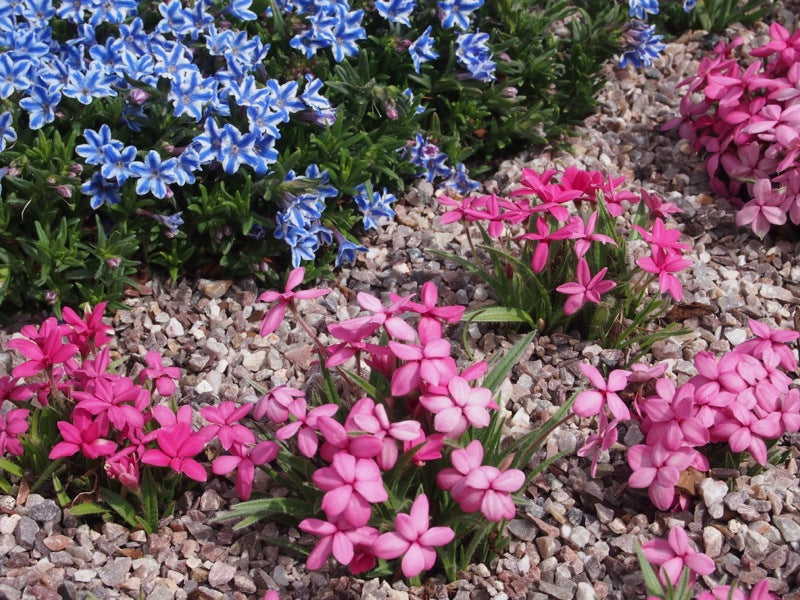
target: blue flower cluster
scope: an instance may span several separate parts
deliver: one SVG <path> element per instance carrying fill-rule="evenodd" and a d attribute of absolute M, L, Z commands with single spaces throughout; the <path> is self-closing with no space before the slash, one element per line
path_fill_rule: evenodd
<path fill-rule="evenodd" d="M 619 63 L 621 68 L 631 64 L 638 68 L 650 66 L 655 59 L 663 52 L 665 46 L 662 41 L 663 36 L 655 33 L 655 27 L 646 23 L 648 16 L 658 14 L 660 10 L 659 0 L 628 0 L 629 6 L 629 16 L 635 19 L 629 24 L 624 36 L 624 46 L 622 55 Z M 689 12 L 695 7 L 697 0 L 683 0 L 683 10 Z"/>
<path fill-rule="evenodd" d="M 456 40 L 456 56 L 460 64 L 466 67 L 474 79 L 486 82 L 494 80 L 495 76 L 496 63 L 491 60 L 492 54 L 488 44 L 489 35 L 486 33 L 466 33 L 458 36 Z"/>
<path fill-rule="evenodd" d="M 469 178 L 465 165 L 461 162 L 454 168 L 447 165 L 448 155 L 441 151 L 439 147 L 420 134 L 417 134 L 414 141 L 404 150 L 407 161 L 423 169 L 417 176 L 424 177 L 428 182 L 432 182 L 439 178 L 443 179 L 442 186 L 451 189 L 461 194 L 466 194 L 479 187 L 479 183 Z"/>

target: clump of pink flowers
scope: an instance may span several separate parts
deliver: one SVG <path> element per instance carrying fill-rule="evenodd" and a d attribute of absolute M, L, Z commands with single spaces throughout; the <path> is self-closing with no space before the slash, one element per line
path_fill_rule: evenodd
<path fill-rule="evenodd" d="M 441 216 L 442 223 L 462 222 L 469 237 L 471 225 L 480 231 L 485 243 L 480 253 L 473 245 L 472 264 L 456 260 L 483 278 L 494 291 L 501 307 L 522 311 L 528 315 L 528 322 L 540 329 L 580 326 L 579 316 L 585 318 L 584 329 L 588 337 L 602 337 L 610 330 L 609 323 L 620 315 L 623 320 L 634 317 L 639 306 L 626 306 L 630 298 L 641 298 L 651 280 L 657 280 L 659 292 L 679 301 L 682 296 L 682 287 L 677 275 L 691 263 L 682 254 L 689 247 L 679 242 L 680 232 L 665 225 L 664 218 L 681 209 L 645 190 L 638 194 L 622 189 L 624 178 L 609 178 L 599 171 L 587 171 L 571 166 L 559 175 L 554 169 L 538 173 L 530 168 L 523 169 L 519 186 L 507 198 L 492 194 L 453 199 L 445 195 L 439 197 L 441 204 L 450 209 Z M 635 268 L 631 269 L 625 241 L 640 236 L 647 242 L 648 251 L 635 260 Z M 593 322 L 594 314 L 606 314 L 609 322 Z M 486 256 L 493 267 L 479 267 Z M 605 311 L 594 310 L 601 304 L 609 309 Z"/>
<path fill-rule="evenodd" d="M 706 168 L 713 192 L 728 197 L 740 208 L 735 221 L 740 226 L 748 226 L 762 239 L 773 225 L 783 225 L 789 219 L 795 224 L 800 224 L 800 95 L 800 66 L 797 60 L 800 50 L 800 33 L 790 34 L 779 22 L 770 25 L 770 42 L 749 52 L 754 61 L 747 64 L 734 58 L 735 49 L 743 44 L 739 37 L 729 44 L 719 42 L 711 57 L 702 59 L 696 75 L 682 82 L 688 91 L 679 104 L 681 116 L 665 124 L 665 129 L 678 128 L 681 137 L 693 144 L 695 151 L 706 152 Z"/>
<path fill-rule="evenodd" d="M 732 453 L 748 452 L 757 464 L 766 465 L 768 458 L 768 444 L 786 433 L 800 431 L 800 390 L 790 387 L 792 380 L 787 373 L 794 373 L 797 367 L 797 358 L 789 345 L 800 337 L 798 332 L 773 329 L 753 319 L 749 325 L 754 337 L 719 357 L 709 352 L 700 352 L 693 358 L 697 374 L 678 387 L 663 374 L 666 366 L 649 368 L 636 364 L 632 370 L 613 370 L 605 380 L 595 367 L 581 364 L 581 369 L 593 386 L 576 396 L 572 409 L 580 417 L 598 417 L 599 430 L 589 438 L 579 452 L 581 456 L 593 455 L 592 474 L 596 471 L 598 453 L 617 442 L 616 426 L 633 418 L 645 437 L 644 442 L 627 448 L 627 460 L 632 471 L 628 482 L 631 488 L 647 489 L 653 504 L 661 510 L 686 507 L 689 499 L 675 490 L 682 472 L 691 467 L 704 473 L 709 470 L 709 462 L 702 449 L 710 443 L 725 444 Z M 631 411 L 620 396 L 623 391 L 633 398 Z M 652 381 L 653 393 L 645 393 L 643 382 Z"/>

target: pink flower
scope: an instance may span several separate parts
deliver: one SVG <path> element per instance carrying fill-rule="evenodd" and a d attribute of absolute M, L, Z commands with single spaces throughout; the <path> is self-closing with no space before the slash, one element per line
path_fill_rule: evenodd
<path fill-rule="evenodd" d="M 311 458 L 316 454 L 318 447 L 318 441 L 317 432 L 319 428 L 318 421 L 319 417 L 331 417 L 338 411 L 338 406 L 334 404 L 328 404 L 315 407 L 306 413 L 306 400 L 299 398 L 289 406 L 289 413 L 297 420 L 278 429 L 275 434 L 276 439 L 284 441 L 297 434 L 297 443 L 299 451 L 306 457 Z"/>
<path fill-rule="evenodd" d="M 74 410 L 72 416 L 73 423 L 60 420 L 57 425 L 63 440 L 55 445 L 49 454 L 50 460 L 71 456 L 80 451 L 86 458 L 93 459 L 113 453 L 117 446 L 114 442 L 102 437 L 108 434 L 109 426 L 108 418 L 101 416 L 93 421 L 90 415 L 82 410 Z"/>
<path fill-rule="evenodd" d="M 429 507 L 428 500 L 425 494 L 420 494 L 414 502 L 409 513 L 399 513 L 395 520 L 395 531 L 382 534 L 373 544 L 373 551 L 378 558 L 391 559 L 403 556 L 400 566 L 405 577 L 414 577 L 423 571 L 432 568 L 436 560 L 436 552 L 434 548 L 438 546 L 443 546 L 451 542 L 455 536 L 454 531 L 448 527 L 429 527 Z"/>
<path fill-rule="evenodd" d="M 601 300 L 601 295 L 616 287 L 616 283 L 609 280 L 602 280 L 609 268 L 605 267 L 594 276 L 590 274 L 589 264 L 582 258 L 578 260 L 577 273 L 578 281 L 566 283 L 557 287 L 556 291 L 570 296 L 564 304 L 564 314 L 571 315 L 578 311 L 587 301 L 599 304 Z"/>
<path fill-rule="evenodd" d="M 753 186 L 753 198 L 740 209 L 736 216 L 736 224 L 741 227 L 749 224 L 752 229 L 759 237 L 763 238 L 769 230 L 772 224 L 781 225 L 786 222 L 786 212 L 783 207 L 784 199 L 782 194 L 777 189 L 773 189 L 769 179 L 758 179 Z"/>
<path fill-rule="evenodd" d="M 659 441 L 669 450 L 675 450 L 685 445 L 696 447 L 703 446 L 709 442 L 709 430 L 697 416 L 697 409 L 695 405 L 695 387 L 687 382 L 677 390 L 671 380 L 664 378 L 657 381 L 655 385 L 657 395 L 646 398 L 641 402 L 642 411 L 647 415 L 647 443 L 652 445 Z"/>
<path fill-rule="evenodd" d="M 421 430 L 419 436 L 412 440 L 404 440 L 403 445 L 404 453 L 412 449 L 416 449 L 412 458 L 413 462 L 418 466 L 422 466 L 428 461 L 437 460 L 442 457 L 442 450 L 444 446 L 445 434 L 435 434 L 427 435 Z"/>
<path fill-rule="evenodd" d="M 494 466 L 484 465 L 470 471 L 466 476 L 464 482 L 465 486 L 460 495 L 460 507 L 466 512 L 475 512 L 479 509 L 489 521 L 495 522 L 513 518 L 516 512 L 515 506 L 510 494 L 520 489 L 525 481 L 525 476 L 522 471 L 515 469 L 501 471 Z"/>
<path fill-rule="evenodd" d="M 781 366 L 788 371 L 793 372 L 797 367 L 797 360 L 793 352 L 787 345 L 800 337 L 800 332 L 783 329 L 772 329 L 767 325 L 755 320 L 749 319 L 749 326 L 752 333 L 756 338 L 744 342 L 736 346 L 733 351 L 748 354 L 762 359 L 766 349 L 769 348 L 779 356 Z"/>
<path fill-rule="evenodd" d="M 135 455 L 136 447 L 132 446 L 128 446 L 106 458 L 104 465 L 104 470 L 109 478 L 117 480 L 124 486 L 131 489 L 137 489 L 140 484 L 139 459 Z"/>
<path fill-rule="evenodd" d="M 636 262 L 644 271 L 659 275 L 659 288 L 662 293 L 669 293 L 675 301 L 680 301 L 682 294 L 682 287 L 679 281 L 672 273 L 679 272 L 691 264 L 690 260 L 682 258 L 681 254 L 671 249 L 655 248 L 651 246 L 652 256 L 639 258 Z"/>
<path fill-rule="evenodd" d="M 668 450 L 658 442 L 655 446 L 638 444 L 629 448 L 627 452 L 627 460 L 632 470 L 628 483 L 631 488 L 648 488 L 649 495 L 655 506 L 660 510 L 668 510 L 672 504 L 675 496 L 675 486 L 678 482 L 682 471 L 692 464 L 694 457 L 694 452 L 691 448 L 683 447 L 676 450 Z"/>
<path fill-rule="evenodd" d="M 251 447 L 240 443 L 233 444 L 230 455 L 223 455 L 216 458 L 212 465 L 212 471 L 218 475 L 226 475 L 236 469 L 235 487 L 240 498 L 246 501 L 251 495 L 256 466 L 262 465 L 274 460 L 278 453 L 278 445 L 271 441 L 264 441 Z"/>
<path fill-rule="evenodd" d="M 630 413 L 628 408 L 617 393 L 627 387 L 628 377 L 632 372 L 625 370 L 615 370 L 610 373 L 606 383 L 597 368 L 591 365 L 580 363 L 579 368 L 596 390 L 584 390 L 576 398 L 573 405 L 573 412 L 580 417 L 590 417 L 599 414 L 606 404 L 614 417 L 619 420 L 630 420 Z"/>
<path fill-rule="evenodd" d="M 4 415 L 0 414 L 0 458 L 7 453 L 14 456 L 19 456 L 23 454 L 23 448 L 19 438 L 20 435 L 28 431 L 29 424 L 27 419 L 30 411 L 26 409 L 12 409 Z"/>
<path fill-rule="evenodd" d="M 456 323 L 460 321 L 465 309 L 463 306 L 436 306 L 438 298 L 438 292 L 435 284 L 431 281 L 427 281 L 422 286 L 420 294 L 421 304 L 415 302 L 409 301 L 403 307 L 405 311 L 415 312 L 420 315 L 423 320 L 431 320 L 435 322 L 439 322 Z M 392 292 L 389 296 L 393 302 L 403 299 Z"/>
<path fill-rule="evenodd" d="M 128 426 L 136 428 L 144 427 L 144 412 L 150 404 L 150 395 L 146 390 L 137 385 L 129 377 L 115 376 L 101 378 L 97 378 L 90 382 L 85 391 L 75 391 L 73 395 L 78 401 L 76 407 L 94 415 L 106 415 L 116 429 L 123 430 Z"/>
<path fill-rule="evenodd" d="M 144 381 L 145 377 L 155 380 L 155 385 L 158 392 L 162 397 L 167 397 L 174 394 L 176 387 L 173 380 L 180 379 L 181 375 L 180 369 L 174 366 L 164 366 L 162 363 L 163 358 L 159 352 L 155 351 L 151 351 L 146 353 L 145 360 L 148 366 L 140 373 L 140 381 Z"/>
<path fill-rule="evenodd" d="M 279 302 L 267 312 L 261 324 L 260 333 L 262 337 L 274 332 L 285 317 L 286 307 L 293 303 L 295 299 L 310 299 L 320 297 L 330 293 L 330 288 L 320 288 L 293 292 L 294 288 L 302 283 L 306 269 L 302 267 L 297 267 L 290 272 L 285 285 L 284 292 L 266 291 L 256 299 L 260 302 Z"/>
<path fill-rule="evenodd" d="M 203 482 L 207 480 L 207 474 L 202 465 L 193 458 L 205 447 L 207 440 L 204 436 L 192 430 L 190 426 L 180 423 L 170 427 L 163 427 L 157 430 L 156 437 L 159 449 L 147 449 L 141 459 L 143 463 L 162 467 L 169 467 L 178 473 L 182 473 L 194 480 Z"/>
<path fill-rule="evenodd" d="M 664 202 L 659 196 L 644 189 L 641 189 L 641 199 L 644 204 L 649 210 L 654 217 L 662 218 L 666 218 L 668 215 L 682 212 L 682 210 L 675 204 L 671 202 Z M 682 130 L 681 132 L 681 137 L 687 139 Z M 683 104 L 684 99 L 682 99 L 680 104 Z"/>
<path fill-rule="evenodd" d="M 767 465 L 767 449 L 764 439 L 778 439 L 784 432 L 781 426 L 781 413 L 772 413 L 760 419 L 752 412 L 737 402 L 728 406 L 725 411 L 718 413 L 718 421 L 713 428 L 712 433 L 715 439 L 726 441 L 733 452 L 749 451 L 759 465 Z"/>
<path fill-rule="evenodd" d="M 348 565 L 355 559 L 357 546 L 371 546 L 379 536 L 377 530 L 367 526 L 353 527 L 345 522 L 333 520 L 329 522 L 318 519 L 310 518 L 300 522 L 299 528 L 320 538 L 309 555 L 306 564 L 307 568 L 311 570 L 322 569 L 331 553 L 342 565 Z"/>
<path fill-rule="evenodd" d="M 531 232 L 521 235 L 518 239 L 530 240 L 538 242 L 531 258 L 531 267 L 535 273 L 540 273 L 546 265 L 549 254 L 549 247 L 551 243 L 555 241 L 569 239 L 575 236 L 575 226 L 572 224 L 561 228 L 551 233 L 550 226 L 543 217 L 538 217 L 536 225 L 536 233 Z"/>
<path fill-rule="evenodd" d="M 265 415 L 273 422 L 278 424 L 283 423 L 288 419 L 289 413 L 288 407 L 297 399 L 305 397 L 304 391 L 284 385 L 281 385 L 274 388 L 264 396 L 258 400 L 253 411 L 253 418 L 260 419 Z"/>
<path fill-rule="evenodd" d="M 219 439 L 223 450 L 229 450 L 234 444 L 247 445 L 255 443 L 255 437 L 251 430 L 236 422 L 249 414 L 254 405 L 247 403 L 238 408 L 233 401 L 225 401 L 216 406 L 208 406 L 200 408 L 199 413 L 212 425 L 208 426 L 208 436 L 216 435 Z"/>
<path fill-rule="evenodd" d="M 421 344 L 403 344 L 393 341 L 389 341 L 388 345 L 392 353 L 399 359 L 405 361 L 403 365 L 396 369 L 392 376 L 391 383 L 391 395 L 396 396 L 403 396 L 410 393 L 423 382 L 438 386 L 457 375 L 457 369 L 454 359 L 450 356 L 451 346 L 448 340 L 441 338 L 441 330 L 438 326 L 431 327 L 428 322 L 420 322 L 418 329 Z"/>
<path fill-rule="evenodd" d="M 351 455 L 341 452 L 334 456 L 331 466 L 317 469 L 312 476 L 312 480 L 321 490 L 326 491 L 321 505 L 329 519 L 344 518 L 352 527 L 359 527 L 367 523 L 371 514 L 370 503 L 387 501 L 388 495 L 383 484 L 379 467 L 372 459 L 364 458 L 357 459 Z"/>
<path fill-rule="evenodd" d="M 452 498 L 459 503 L 466 487 L 466 477 L 475 469 L 479 468 L 482 463 L 484 452 L 481 442 L 473 439 L 465 448 L 453 450 L 450 457 L 453 467 L 441 469 L 436 478 L 437 484 L 443 491 L 450 491 Z"/>
<path fill-rule="evenodd" d="M 370 434 L 382 441 L 381 452 L 376 456 L 376 461 L 382 470 L 388 470 L 392 468 L 398 459 L 398 441 L 408 441 L 416 439 L 423 433 L 420 423 L 414 420 L 407 420 L 394 423 L 390 421 L 385 408 L 383 404 L 376 404 L 371 398 L 362 398 L 352 408 L 345 424 L 346 429 L 352 430 L 360 430 Z"/>
<path fill-rule="evenodd" d="M 670 581 L 672 585 L 677 585 L 684 567 L 688 567 L 690 571 L 690 585 L 694 584 L 698 575 L 709 575 L 715 571 L 715 563 L 710 557 L 693 549 L 689 544 L 689 540 L 685 530 L 680 526 L 671 528 L 666 541 L 658 539 L 647 541 L 642 546 L 642 550 L 649 563 L 660 567 L 662 582 L 666 583 L 665 579 Z"/>
<path fill-rule="evenodd" d="M 71 343 L 63 343 L 62 338 L 66 331 L 65 327 L 59 326 L 55 317 L 50 317 L 43 322 L 38 331 L 31 325 L 24 326 L 21 330 L 23 337 L 17 337 L 10 340 L 6 346 L 17 350 L 29 359 L 29 360 L 13 369 L 12 376 L 16 378 L 28 377 L 37 374 L 58 364 L 63 363 L 74 356 L 78 350 L 77 346 Z"/>
<path fill-rule="evenodd" d="M 262 600 L 280 600 L 279 594 L 274 590 L 268 590 L 263 597 Z"/>
<path fill-rule="evenodd" d="M 577 455 L 581 457 L 592 455 L 590 474 L 592 477 L 596 477 L 597 467 L 600 452 L 607 450 L 617 442 L 618 436 L 617 426 L 620 420 L 616 419 L 609 423 L 605 413 L 601 411 L 599 414 L 599 419 L 598 432 L 589 435 L 583 446 L 577 451 Z"/>
<path fill-rule="evenodd" d="M 420 403 L 429 411 L 434 414 L 434 427 L 436 431 L 443 433 L 452 438 L 457 438 L 464 433 L 470 425 L 476 428 L 482 428 L 488 426 L 491 418 L 487 409 L 493 404 L 490 390 L 482 387 L 471 387 L 467 381 L 460 377 L 453 377 L 448 384 L 449 395 L 420 395 Z"/>
<path fill-rule="evenodd" d="M 0 378 L 0 404 L 6 400 L 17 401 L 24 401 L 30 399 L 36 389 L 32 386 L 19 383 L 18 379 L 10 376 L 4 376 Z"/>
<path fill-rule="evenodd" d="M 596 241 L 604 244 L 609 243 L 617 247 L 616 242 L 609 236 L 602 234 L 594 233 L 598 216 L 598 211 L 593 211 L 585 224 L 579 216 L 574 216 L 570 223 L 574 225 L 574 233 L 573 237 L 576 239 L 574 248 L 577 258 L 583 258 L 589 250 L 593 241 Z"/>
<path fill-rule="evenodd" d="M 665 250 L 688 250 L 689 246 L 678 241 L 682 235 L 679 230 L 667 228 L 664 223 L 660 218 L 656 218 L 652 226 L 652 231 L 649 232 L 638 225 L 633 226 L 651 246 L 653 251 L 659 248 Z"/>
<path fill-rule="evenodd" d="M 342 452 L 349 454 L 357 458 L 373 458 L 380 454 L 383 447 L 383 441 L 376 436 L 364 433 L 359 434 L 346 430 L 344 426 L 333 418 L 323 416 L 318 419 L 319 430 L 323 437 L 324 441 L 320 451 L 320 456 L 327 461 L 331 461 L 336 454 Z"/>

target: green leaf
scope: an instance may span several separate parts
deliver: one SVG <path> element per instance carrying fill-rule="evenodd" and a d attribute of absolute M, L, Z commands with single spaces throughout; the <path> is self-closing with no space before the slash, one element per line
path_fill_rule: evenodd
<path fill-rule="evenodd" d="M 75 516 L 85 516 L 95 514 L 106 514 L 110 511 L 105 507 L 93 502 L 86 502 L 71 506 L 67 509 L 69 513 Z"/>
<path fill-rule="evenodd" d="M 480 308 L 465 314 L 462 319 L 467 322 L 492 322 L 525 323 L 535 328 L 535 324 L 528 313 L 518 308 L 507 307 L 503 306 L 490 307 Z"/>
<path fill-rule="evenodd" d="M 655 572 L 649 562 L 646 558 L 638 542 L 635 542 L 635 550 L 648 594 L 662 598 L 665 596 L 665 592 Z"/>
<path fill-rule="evenodd" d="M 159 518 L 158 501 L 157 489 L 150 469 L 147 469 L 142 477 L 140 489 L 140 495 L 144 514 L 142 520 L 146 525 L 145 529 L 148 534 L 157 531 Z"/>
<path fill-rule="evenodd" d="M 141 524 L 141 519 L 133 505 L 120 495 L 106 488 L 100 487 L 100 493 L 104 501 L 121 517 L 132 527 L 139 527 Z"/>
<path fill-rule="evenodd" d="M 532 342 L 535 332 L 530 332 L 517 341 L 511 349 L 504 353 L 501 359 L 491 370 L 484 379 L 483 386 L 491 390 L 493 395 L 496 394 L 500 386 L 510 371 L 517 363 L 526 349 Z"/>
<path fill-rule="evenodd" d="M 215 517 L 212 522 L 224 521 L 232 519 L 241 519 L 242 521 L 234 526 L 234 529 L 240 529 L 261 519 L 278 514 L 300 516 L 313 513 L 313 507 L 303 500 L 292 498 L 267 498 L 240 502 L 231 509 Z"/>
<path fill-rule="evenodd" d="M 23 477 L 23 470 L 20 466 L 5 458 L 0 458 L 0 468 L 14 476 L 19 477 Z"/>

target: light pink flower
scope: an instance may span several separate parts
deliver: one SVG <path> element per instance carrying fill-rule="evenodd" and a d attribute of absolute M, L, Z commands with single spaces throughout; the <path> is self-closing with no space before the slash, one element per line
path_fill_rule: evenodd
<path fill-rule="evenodd" d="M 494 466 L 484 465 L 470 471 L 464 479 L 465 486 L 460 495 L 460 507 L 466 512 L 474 512 L 478 510 L 490 521 L 495 522 L 513 518 L 516 513 L 515 506 L 510 494 L 519 490 L 525 482 L 525 476 L 522 471 L 515 469 L 501 471 Z"/>
<path fill-rule="evenodd" d="M 783 207 L 784 199 L 777 189 L 773 189 L 770 179 L 758 179 L 753 186 L 753 198 L 740 209 L 736 216 L 736 225 L 742 227 L 748 224 L 759 237 L 763 238 L 773 224 L 782 226 L 786 221 L 787 215 Z"/>
<path fill-rule="evenodd" d="M 465 447 L 453 450 L 450 457 L 453 468 L 443 468 L 436 476 L 437 485 L 444 491 L 450 491 L 452 498 L 459 503 L 466 486 L 466 477 L 474 470 L 481 466 L 484 453 L 483 446 L 479 440 L 474 440 Z"/>
<path fill-rule="evenodd" d="M 318 427 L 324 441 L 320 449 L 320 455 L 323 460 L 332 461 L 335 455 L 342 452 L 349 454 L 357 458 L 374 458 L 379 455 L 383 447 L 383 442 L 379 437 L 366 433 L 357 433 L 346 430 L 344 426 L 333 418 L 323 416 L 318 418 Z"/>
<path fill-rule="evenodd" d="M 253 418 L 260 419 L 265 415 L 273 422 L 278 424 L 283 423 L 288 419 L 289 413 L 288 407 L 298 398 L 305 398 L 305 393 L 301 390 L 285 385 L 281 385 L 274 388 L 264 396 L 258 400 L 253 411 Z"/>
<path fill-rule="evenodd" d="M 666 585 L 666 579 L 673 585 L 678 585 L 684 567 L 688 567 L 690 571 L 689 581 L 692 586 L 699 575 L 709 575 L 715 571 L 715 563 L 710 557 L 693 549 L 690 545 L 686 532 L 680 525 L 671 529 L 666 540 L 657 539 L 646 542 L 642 545 L 642 550 L 649 563 L 661 567 L 660 572 L 662 580 Z"/>
<path fill-rule="evenodd" d="M 616 428 L 619 422 L 618 418 L 609 423 L 605 413 L 601 411 L 599 414 L 598 432 L 589 435 L 583 446 L 577 451 L 577 455 L 581 457 L 592 455 L 590 474 L 592 477 L 596 477 L 597 468 L 600 452 L 607 450 L 613 446 L 618 440 L 618 432 Z"/>
<path fill-rule="evenodd" d="M 289 406 L 289 412 L 296 420 L 278 429 L 275 434 L 276 439 L 284 441 L 297 434 L 297 443 L 299 451 L 306 457 L 311 458 L 317 453 L 318 445 L 317 432 L 319 428 L 317 420 L 321 417 L 331 417 L 338 411 L 338 406 L 334 404 L 328 404 L 315 407 L 306 413 L 306 403 L 304 399 L 299 398 Z"/>
<path fill-rule="evenodd" d="M 420 494 L 414 502 L 409 513 L 399 513 L 395 520 L 395 531 L 382 534 L 373 544 L 373 552 L 378 558 L 391 559 L 403 556 L 400 566 L 405 577 L 414 577 L 423 571 L 432 568 L 436 560 L 436 552 L 434 548 L 438 546 L 443 546 L 451 542 L 455 535 L 453 530 L 448 527 L 429 527 L 429 507 L 428 500 L 425 494 Z"/>
<path fill-rule="evenodd" d="M 764 352 L 768 347 L 779 356 L 781 366 L 788 371 L 793 372 L 797 367 L 797 359 L 788 344 L 800 338 L 800 332 L 784 329 L 772 329 L 767 325 L 750 318 L 749 323 L 750 330 L 755 337 L 736 346 L 733 351 L 752 355 L 757 358 L 763 359 Z"/>
<path fill-rule="evenodd" d="M 590 417 L 599 414 L 606 405 L 617 420 L 630 420 L 630 413 L 628 408 L 617 393 L 627 387 L 628 377 L 632 372 L 625 370 L 614 370 L 609 374 L 608 381 L 604 380 L 597 368 L 582 362 L 579 367 L 582 372 L 589 380 L 595 389 L 582 391 L 576 398 L 573 405 L 573 412 L 580 417 Z"/>
<path fill-rule="evenodd" d="M 438 296 L 438 291 L 435 284 L 431 281 L 427 281 L 422 285 L 420 296 L 422 303 L 418 303 L 409 301 L 404 305 L 403 310 L 419 314 L 423 320 L 431 320 L 438 322 L 456 323 L 460 321 L 465 309 L 463 306 L 437 306 Z M 390 298 L 394 303 L 402 298 L 392 292 Z"/>
<path fill-rule="evenodd" d="M 306 564 L 307 568 L 311 570 L 321 569 L 331 554 L 343 565 L 348 565 L 354 560 L 357 546 L 371 546 L 378 537 L 378 533 L 376 529 L 367 526 L 353 527 L 345 522 L 333 520 L 329 522 L 311 518 L 300 521 L 299 528 L 320 538 L 309 555 Z"/>
<path fill-rule="evenodd" d="M 341 452 L 334 456 L 331 466 L 317 469 L 312 476 L 313 483 L 325 492 L 321 505 L 329 519 L 344 518 L 352 527 L 360 527 L 367 523 L 371 514 L 370 503 L 383 502 L 389 498 L 382 480 L 380 470 L 374 460 L 366 458 L 357 459 L 351 455 Z"/>
<path fill-rule="evenodd" d="M 565 315 L 571 315 L 578 311 L 587 301 L 598 304 L 601 300 L 601 295 L 616 287 L 616 283 L 609 280 L 602 280 L 609 268 L 603 267 L 595 276 L 591 275 L 589 266 L 585 259 L 581 258 L 578 262 L 577 269 L 577 275 L 578 281 L 566 283 L 557 287 L 556 291 L 569 295 L 564 307 Z"/>
<path fill-rule="evenodd" d="M 460 377 L 453 377 L 448 384 L 449 395 L 420 395 L 420 403 L 429 411 L 434 414 L 434 426 L 435 430 L 452 438 L 457 438 L 464 433 L 470 425 L 476 428 L 482 428 L 488 426 L 491 419 L 488 409 L 492 403 L 491 390 L 481 387 L 471 387 L 467 381 Z"/>
<path fill-rule="evenodd" d="M 304 267 L 297 267 L 290 272 L 285 285 L 284 292 L 266 291 L 256 299 L 260 302 L 279 302 L 267 312 L 261 324 L 260 333 L 262 337 L 274 332 L 285 317 L 287 307 L 295 300 L 318 298 L 331 292 L 330 288 L 318 288 L 293 292 L 295 288 L 303 282 L 305 271 Z"/>
<path fill-rule="evenodd" d="M 404 453 L 412 449 L 416 449 L 412 458 L 413 462 L 418 466 L 422 466 L 428 461 L 437 460 L 442 457 L 442 450 L 444 446 L 445 434 L 436 434 L 426 435 L 422 430 L 418 437 L 413 440 L 404 440 L 403 445 Z"/>
<path fill-rule="evenodd" d="M 662 445 L 657 443 L 653 446 L 640 444 L 630 447 L 627 452 L 627 460 L 632 470 L 628 483 L 631 488 L 648 488 L 649 495 L 655 506 L 660 510 L 668 510 L 673 503 L 675 496 L 675 486 L 678 482 L 682 471 L 692 464 L 695 452 L 690 447 L 683 447 L 676 450 L 668 450 Z"/>
<path fill-rule="evenodd" d="M 376 404 L 371 398 L 362 398 L 352 408 L 344 426 L 349 430 L 354 431 L 360 430 L 370 434 L 383 441 L 380 453 L 376 456 L 376 461 L 382 470 L 388 470 L 392 468 L 398 459 L 398 441 L 409 441 L 417 439 L 423 432 L 420 423 L 415 420 L 407 420 L 399 422 L 391 422 L 383 404 Z"/>
<path fill-rule="evenodd" d="M 403 396 L 410 393 L 423 382 L 435 385 L 440 385 L 458 374 L 455 360 L 450 356 L 451 346 L 448 340 L 441 338 L 441 329 L 436 326 L 432 327 L 426 322 L 420 322 L 418 327 L 420 344 L 403 344 L 393 341 L 389 341 L 388 345 L 394 356 L 406 362 L 394 371 L 391 381 L 391 395 L 396 396 Z"/>
<path fill-rule="evenodd" d="M 718 412 L 718 421 L 714 426 L 712 432 L 715 440 L 726 441 L 733 452 L 741 452 L 747 449 L 759 465 L 767 465 L 767 449 L 764 439 L 778 439 L 784 432 L 781 423 L 781 413 L 772 413 L 760 419 L 752 412 L 738 402 L 730 404 L 723 412 Z"/>

